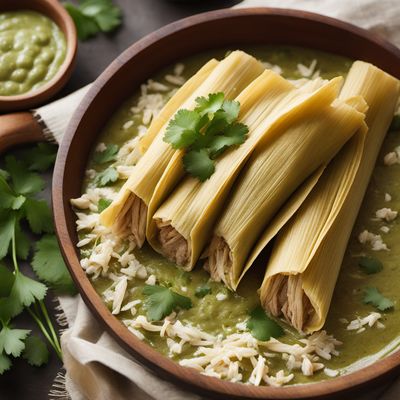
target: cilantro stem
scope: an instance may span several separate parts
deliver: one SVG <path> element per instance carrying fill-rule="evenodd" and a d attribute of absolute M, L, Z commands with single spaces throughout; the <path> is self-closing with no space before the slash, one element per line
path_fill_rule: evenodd
<path fill-rule="evenodd" d="M 19 271 L 19 269 L 16 254 L 16 248 L 15 231 L 15 221 L 14 223 L 14 227 L 12 237 L 12 257 L 14 269 L 17 274 Z"/>
<path fill-rule="evenodd" d="M 58 357 L 62 360 L 62 356 L 61 351 L 54 342 L 52 338 L 47 331 L 45 327 L 39 317 L 29 308 L 27 308 L 28 311 L 48 341 L 55 351 Z"/>
<path fill-rule="evenodd" d="M 39 303 L 46 322 L 49 328 L 54 341 L 54 343 L 57 347 L 61 355 L 62 352 L 61 347 L 59 340 L 59 338 L 55 330 L 51 320 L 48 313 L 47 309 L 42 299 L 41 301 L 40 299 Z"/>

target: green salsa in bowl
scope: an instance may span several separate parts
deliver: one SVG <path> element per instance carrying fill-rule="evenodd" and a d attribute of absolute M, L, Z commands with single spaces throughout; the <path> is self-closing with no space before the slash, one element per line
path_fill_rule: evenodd
<path fill-rule="evenodd" d="M 75 26 L 68 14 L 58 2 L 38 1 L 22 1 L 17 4 L 8 4 L 0 7 L 0 112 L 6 112 L 33 107 L 43 102 L 55 94 L 66 82 L 71 74 L 76 52 L 77 42 Z"/>

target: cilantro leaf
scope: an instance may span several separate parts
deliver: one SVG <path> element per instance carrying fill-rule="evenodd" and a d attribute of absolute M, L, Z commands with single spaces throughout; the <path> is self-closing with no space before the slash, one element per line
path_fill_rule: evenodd
<path fill-rule="evenodd" d="M 235 145 L 243 144 L 246 139 L 246 135 L 248 132 L 248 128 L 245 124 L 237 123 L 236 124 L 230 125 L 228 127 L 223 133 L 223 134 L 215 136 L 211 141 L 209 146 L 210 150 L 210 155 L 213 159 L 217 157 L 229 147 Z"/>
<path fill-rule="evenodd" d="M 59 291 L 71 293 L 75 293 L 75 287 L 60 252 L 57 240 L 54 235 L 44 235 L 36 244 L 36 250 L 31 265 L 37 276 L 53 288 Z"/>
<path fill-rule="evenodd" d="M 12 239 L 14 234 L 15 222 L 16 222 L 14 213 L 11 213 L 0 219 L 0 260 L 4 258 L 7 255 L 10 245 Z"/>
<path fill-rule="evenodd" d="M 24 341 L 30 332 L 30 330 L 20 329 L 12 329 L 7 326 L 3 326 L 2 330 L 0 332 L 0 353 L 4 352 L 9 355 L 11 354 L 15 357 L 19 357 L 22 351 L 25 347 Z"/>
<path fill-rule="evenodd" d="M 80 2 L 78 7 L 71 3 L 64 3 L 64 6 L 67 10 L 73 19 L 77 29 L 79 39 L 85 40 L 101 31 L 104 32 L 109 32 L 118 27 L 121 23 L 121 10 L 113 4 L 111 0 L 85 0 Z"/>
<path fill-rule="evenodd" d="M 236 101 L 225 100 L 222 106 L 222 109 L 224 113 L 225 117 L 228 122 L 229 123 L 233 123 L 238 117 L 240 109 L 240 103 Z"/>
<path fill-rule="evenodd" d="M 80 40 L 85 40 L 97 34 L 100 30 L 96 22 L 90 17 L 86 16 L 82 13 L 78 7 L 71 3 L 64 3 L 63 5 L 70 15 L 74 22 L 77 30 L 77 35 Z"/>
<path fill-rule="evenodd" d="M 112 202 L 113 201 L 108 199 L 102 198 L 101 198 L 98 203 L 98 212 L 100 213 L 106 209 Z"/>
<path fill-rule="evenodd" d="M 148 320 L 153 321 L 158 321 L 171 314 L 175 310 L 179 308 L 184 309 L 188 309 L 192 307 L 192 303 L 190 298 L 181 295 L 165 287 L 156 285 L 146 285 L 143 290 L 143 294 L 147 296 L 146 303 Z"/>
<path fill-rule="evenodd" d="M 49 357 L 49 352 L 47 347 L 45 343 L 40 339 L 36 336 L 30 335 L 25 341 L 25 348 L 22 356 L 27 360 L 30 365 L 38 367 L 48 362 Z"/>
<path fill-rule="evenodd" d="M 198 178 L 202 183 L 206 180 L 213 174 L 215 170 L 215 166 L 208 153 L 204 148 L 200 150 L 192 150 L 185 154 L 183 158 L 183 163 L 185 168 L 187 172 L 193 176 Z"/>
<path fill-rule="evenodd" d="M 108 167 L 108 168 L 96 175 L 95 182 L 98 186 L 103 187 L 108 185 L 117 181 L 119 176 L 117 170 L 113 167 Z"/>
<path fill-rule="evenodd" d="M 34 171 L 43 172 L 49 169 L 54 163 L 56 158 L 57 152 L 57 146 L 50 143 L 44 142 L 42 143 L 38 143 L 35 147 L 24 150 L 22 150 L 17 153 L 19 158 L 28 166 L 29 170 Z"/>
<path fill-rule="evenodd" d="M 0 175 L 0 209 L 10 209 L 17 210 L 21 208 L 25 201 L 25 197 L 21 195 L 14 194 L 14 193 L 3 176 Z"/>
<path fill-rule="evenodd" d="M 0 264 L 0 297 L 5 297 L 9 296 L 14 280 L 14 276 L 12 272 L 6 267 L 5 266 Z"/>
<path fill-rule="evenodd" d="M 177 112 L 174 117 L 169 123 L 165 134 L 163 140 L 171 145 L 175 149 L 185 149 L 185 154 L 183 160 L 184 168 L 189 174 L 203 182 L 211 176 L 215 170 L 214 162 L 212 160 L 216 158 L 230 146 L 242 144 L 246 139 L 248 128 L 246 125 L 236 122 L 240 109 L 240 103 L 224 99 L 224 93 L 212 93 L 205 97 L 199 97 L 195 99 L 197 106 L 191 111 L 186 109 L 182 109 Z"/>
<path fill-rule="evenodd" d="M 199 298 L 202 298 L 211 293 L 211 287 L 207 285 L 203 285 L 196 288 L 195 292 L 195 296 Z"/>
<path fill-rule="evenodd" d="M 194 143 L 198 135 L 197 128 L 201 118 L 197 112 L 184 109 L 181 109 L 176 113 L 174 117 L 169 123 L 166 130 L 163 140 L 168 143 L 175 149 L 179 149 L 187 147 Z"/>
<path fill-rule="evenodd" d="M 0 353 L 0 375 L 2 375 L 5 371 L 9 370 L 12 364 L 12 363 L 9 357 L 2 353 Z"/>
<path fill-rule="evenodd" d="M 38 174 L 31 172 L 24 166 L 22 162 L 17 160 L 14 156 L 7 156 L 5 160 L 7 170 L 10 174 L 11 179 L 15 192 L 19 194 L 25 195 L 38 193 L 43 189 L 45 185 L 44 181 Z"/>
<path fill-rule="evenodd" d="M 107 32 L 111 31 L 117 27 L 121 24 L 121 11 L 118 7 L 114 6 L 110 0 L 86 0 L 81 3 L 80 8 L 81 11 L 85 16 L 92 17 L 103 32 Z"/>
<path fill-rule="evenodd" d="M 364 295 L 363 302 L 366 304 L 370 304 L 377 308 L 378 310 L 382 311 L 386 311 L 393 308 L 394 304 L 390 299 L 386 298 L 379 292 L 377 288 L 373 287 L 367 287 L 364 291 Z"/>
<path fill-rule="evenodd" d="M 115 144 L 111 144 L 107 146 L 105 150 L 101 151 L 96 151 L 94 154 L 93 158 L 94 162 L 99 164 L 103 164 L 107 163 L 111 161 L 114 161 L 119 150 L 119 147 Z"/>
<path fill-rule="evenodd" d="M 28 257 L 31 245 L 30 240 L 25 232 L 23 232 L 21 228 L 19 223 L 16 221 L 15 226 L 15 233 L 16 253 L 18 258 L 24 260 L 26 260 Z"/>
<path fill-rule="evenodd" d="M 20 272 L 16 272 L 13 286 L 11 290 L 10 297 L 20 304 L 26 307 L 30 306 L 35 300 L 43 300 L 45 296 L 47 291 L 47 287 L 43 284 L 32 279 L 24 275 Z"/>
<path fill-rule="evenodd" d="M 27 219 L 32 232 L 39 234 L 44 232 L 49 233 L 54 231 L 52 215 L 50 208 L 45 200 L 39 200 L 32 198 L 27 198 L 24 207 L 25 215 Z"/>
<path fill-rule="evenodd" d="M 209 94 L 207 98 L 205 97 L 199 97 L 195 99 L 197 105 L 194 111 L 202 116 L 206 114 L 213 114 L 217 112 L 223 106 L 224 100 L 224 93 L 220 92 L 214 93 Z"/>
<path fill-rule="evenodd" d="M 247 327 L 255 338 L 261 341 L 267 341 L 272 337 L 276 338 L 282 336 L 284 332 L 281 326 L 277 324 L 274 320 L 268 317 L 263 309 L 259 305 L 250 313 L 250 317 L 247 321 Z"/>
<path fill-rule="evenodd" d="M 369 274 L 373 274 L 379 272 L 383 269 L 383 264 L 377 259 L 370 257 L 360 257 L 358 263 L 359 267 L 363 270 L 364 273 Z"/>

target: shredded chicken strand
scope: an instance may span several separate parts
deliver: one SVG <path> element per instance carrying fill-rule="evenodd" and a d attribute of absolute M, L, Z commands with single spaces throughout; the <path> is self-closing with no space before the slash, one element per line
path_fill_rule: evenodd
<path fill-rule="evenodd" d="M 173 261 L 179 265 L 185 267 L 189 264 L 191 256 L 191 252 L 189 244 L 187 240 L 172 226 L 170 221 L 164 221 L 160 219 L 156 219 L 156 224 L 158 229 L 158 233 L 157 237 L 163 253 L 167 258 Z"/>
<path fill-rule="evenodd" d="M 222 280 L 228 287 L 231 287 L 232 261 L 230 249 L 225 239 L 219 236 L 214 236 L 211 242 L 208 253 L 208 257 L 204 265 L 204 269 L 210 273 L 212 279 L 218 282 Z"/>
<path fill-rule="evenodd" d="M 301 274 L 291 275 L 289 276 L 281 274 L 277 274 L 276 276 L 272 277 L 266 294 L 261 299 L 263 307 L 274 316 L 278 316 L 283 315 L 290 324 L 299 331 L 302 332 L 310 316 L 314 311 L 309 299 L 305 294 L 302 285 L 302 279 Z"/>
<path fill-rule="evenodd" d="M 113 233 L 119 236 L 127 236 L 132 234 L 137 247 L 142 247 L 144 243 L 146 230 L 147 206 L 139 197 L 132 193 L 131 193 L 125 203 L 118 215 L 112 227 Z"/>

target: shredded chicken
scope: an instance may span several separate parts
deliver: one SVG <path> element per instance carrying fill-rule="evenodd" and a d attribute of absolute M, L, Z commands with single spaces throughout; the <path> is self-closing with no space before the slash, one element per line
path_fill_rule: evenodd
<path fill-rule="evenodd" d="M 222 280 L 227 286 L 231 286 L 230 283 L 230 277 L 232 270 L 232 260 L 230 256 L 230 249 L 227 243 L 223 238 L 218 236 L 214 236 L 209 247 L 208 252 L 208 256 L 205 262 L 204 267 L 210 274 L 212 279 L 218 282 Z"/>
<path fill-rule="evenodd" d="M 156 223 L 158 230 L 158 241 L 162 249 L 163 254 L 169 259 L 175 262 L 179 265 L 184 267 L 187 266 L 190 261 L 191 256 L 191 252 L 190 247 L 187 240 L 172 226 L 170 221 L 163 221 L 157 218 Z"/>
<path fill-rule="evenodd" d="M 133 193 L 131 193 L 117 217 L 112 227 L 113 233 L 119 236 L 124 236 L 132 234 L 137 247 L 142 247 L 145 240 L 147 211 L 147 207 L 143 201 Z"/>
<path fill-rule="evenodd" d="M 288 322 L 299 331 L 303 331 L 304 327 L 314 310 L 302 287 L 302 281 L 301 274 L 287 276 L 282 274 L 278 274 L 272 278 L 265 297 L 260 299 L 264 308 L 275 316 L 280 316 L 282 313 Z"/>

